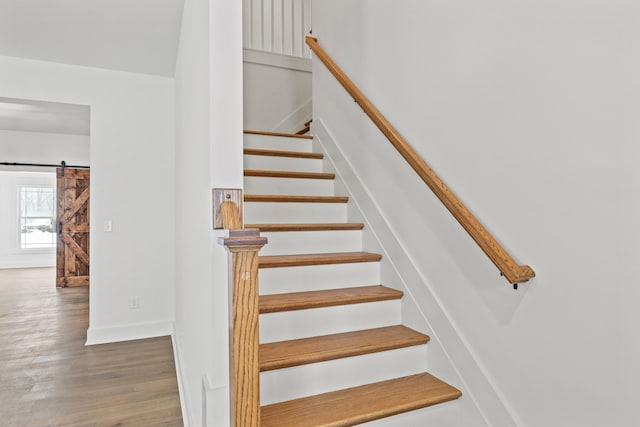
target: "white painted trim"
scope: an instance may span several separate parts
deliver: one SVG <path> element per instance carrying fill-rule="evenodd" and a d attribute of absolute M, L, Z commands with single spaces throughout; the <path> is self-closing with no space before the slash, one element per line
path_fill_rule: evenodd
<path fill-rule="evenodd" d="M 304 124 L 312 118 L 312 99 L 310 98 L 302 104 L 294 111 L 286 117 L 279 123 L 270 130 L 276 132 L 293 133 L 298 131 L 304 127 Z"/>
<path fill-rule="evenodd" d="M 52 268 L 56 267 L 55 262 L 54 264 L 48 265 L 16 265 L 4 266 L 0 266 L 0 270 L 17 269 L 23 269 L 44 268 Z"/>
<path fill-rule="evenodd" d="M 217 387 L 213 386 L 209 376 L 205 375 L 202 378 L 203 408 L 203 414 L 202 427 L 230 427 L 230 409 L 229 386 L 225 385 Z"/>
<path fill-rule="evenodd" d="M 298 57 L 262 51 L 245 48 L 243 50 L 243 61 L 245 62 L 283 68 L 311 73 L 311 59 L 309 58 Z"/>
<path fill-rule="evenodd" d="M 173 334 L 173 322 L 168 321 L 166 322 L 154 322 L 134 324 L 130 324 L 121 326 L 105 328 L 88 328 L 87 333 L 87 340 L 85 345 L 92 345 L 125 341 L 165 336 Z"/>
<path fill-rule="evenodd" d="M 411 299 L 430 328 L 437 341 L 441 343 L 443 352 L 462 383 L 465 396 L 470 399 L 479 413 L 484 419 L 485 425 L 514 426 L 518 425 L 505 403 L 503 396 L 482 367 L 465 339 L 460 333 L 428 281 L 423 277 L 410 255 L 407 253 L 360 177 L 344 154 L 340 146 L 322 119 L 315 117 L 313 124 L 314 137 L 326 155 L 325 158 L 330 162 L 349 193 L 350 200 L 363 217 L 368 231 L 372 233 L 383 251 L 383 258 L 390 263 L 405 287 L 407 297 Z M 351 177 L 347 182 L 343 177 Z M 375 229 L 371 224 L 377 224 Z M 397 268 L 400 263 L 403 268 Z"/>
<path fill-rule="evenodd" d="M 187 390 L 184 384 L 183 370 L 182 365 L 182 360 L 180 356 L 178 341 L 174 331 L 171 335 L 177 381 L 178 385 L 183 423 L 183 427 L 189 427 L 191 426 L 189 415 L 191 413 L 190 408 L 188 405 L 189 400 L 187 398 Z"/>

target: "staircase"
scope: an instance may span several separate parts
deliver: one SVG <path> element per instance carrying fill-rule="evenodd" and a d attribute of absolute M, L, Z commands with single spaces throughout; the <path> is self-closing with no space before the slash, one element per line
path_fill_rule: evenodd
<path fill-rule="evenodd" d="M 380 254 L 363 251 L 362 236 L 363 224 L 347 222 L 348 197 L 334 194 L 334 174 L 324 172 L 322 153 L 312 151 L 312 138 L 306 135 L 245 133 L 245 228 L 258 228 L 268 241 L 259 256 L 260 366 L 261 426 L 348 426 L 367 422 L 457 399 L 462 392 L 426 372 L 428 336 L 401 325 L 401 304 L 402 292 L 380 283 Z"/>

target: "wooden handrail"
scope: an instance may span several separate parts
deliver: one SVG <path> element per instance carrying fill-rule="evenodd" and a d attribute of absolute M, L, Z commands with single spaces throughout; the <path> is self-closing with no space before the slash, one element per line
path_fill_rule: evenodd
<path fill-rule="evenodd" d="M 316 37 L 306 36 L 306 43 L 314 53 L 347 91 L 396 149 L 439 199 L 508 280 L 515 285 L 527 281 L 535 276 L 533 269 L 527 265 L 519 265 L 473 215 L 419 155 L 332 59 L 318 43 Z"/>
<path fill-rule="evenodd" d="M 220 204 L 224 227 L 229 230 L 227 237 L 220 240 L 231 254 L 230 325 L 229 345 L 230 375 L 231 427 L 260 427 L 260 411 L 259 380 L 260 374 L 258 357 L 259 351 L 258 263 L 258 252 L 267 242 L 266 237 L 261 237 L 258 229 L 242 229 L 237 207 L 235 202 L 229 201 Z"/>

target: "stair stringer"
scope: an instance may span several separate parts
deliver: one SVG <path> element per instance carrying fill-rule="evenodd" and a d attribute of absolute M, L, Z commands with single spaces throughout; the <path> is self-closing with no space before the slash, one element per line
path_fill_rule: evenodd
<path fill-rule="evenodd" d="M 324 153 L 324 171 L 336 173 L 335 188 L 338 194 L 349 195 L 348 220 L 365 223 L 363 238 L 363 248 L 383 254 L 381 265 L 381 281 L 405 292 L 402 302 L 402 312 L 403 324 L 427 334 L 431 337 L 428 354 L 428 371 L 463 391 L 461 398 L 430 414 L 437 417 L 439 413 L 438 425 L 446 426 L 483 427 L 496 426 L 505 427 L 518 425 L 512 413 L 505 404 L 505 400 L 457 328 L 428 281 L 419 270 L 414 261 L 397 238 L 392 228 L 365 185 L 344 154 L 337 140 L 329 130 L 321 117 L 314 117 L 312 128 L 314 151 Z M 451 411 L 457 404 L 460 409 L 457 422 L 453 423 Z M 393 419 L 387 419 L 366 424 L 385 426 Z M 421 416 L 413 414 L 407 417 Z"/>

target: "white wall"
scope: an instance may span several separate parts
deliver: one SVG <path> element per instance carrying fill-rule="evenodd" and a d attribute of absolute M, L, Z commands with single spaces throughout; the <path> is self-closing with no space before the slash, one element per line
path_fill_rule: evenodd
<path fill-rule="evenodd" d="M 637 118 L 640 114 L 640 57 L 633 45 L 640 35 L 640 10 L 626 1 L 586 2 L 576 0 L 508 2 L 493 0 L 480 4 L 466 0 L 443 2 L 405 1 L 392 4 L 379 0 L 326 0 L 314 3 L 314 34 L 334 58 L 516 259 L 535 268 L 538 277 L 515 291 L 389 145 L 321 66 L 314 64 L 314 116 L 325 123 L 380 210 L 407 255 L 424 280 L 423 288 L 440 304 L 454 331 L 434 331 L 454 362 L 460 361 L 452 344 L 460 338 L 511 413 L 512 423 L 524 427 L 639 426 L 640 416 L 633 387 L 640 377 L 637 331 L 640 315 L 635 306 L 640 294 L 635 276 L 638 256 L 640 201 L 638 197 L 640 136 Z M 472 376 L 466 378 L 469 394 L 474 394 L 474 373 L 459 363 L 457 369 Z M 495 419 L 492 407 L 482 407 L 493 426 L 511 425 Z"/>
<path fill-rule="evenodd" d="M 175 157 L 176 179 L 176 215 L 175 224 L 176 236 L 175 343 L 179 361 L 179 370 L 183 400 L 183 414 L 187 425 L 200 426 L 202 418 L 202 378 L 211 374 L 213 357 L 212 268 L 212 251 L 213 241 L 210 216 L 210 154 L 209 37 L 208 1 L 187 0 L 184 7 L 176 71 L 176 146 Z"/>
<path fill-rule="evenodd" d="M 172 79 L 0 56 L 0 96 L 88 105 L 91 109 L 91 242 L 90 326 L 87 339 L 91 343 L 169 334 L 173 318 L 174 236 L 173 93 L 174 87 Z M 129 301 L 132 296 L 140 297 L 140 309 L 129 309 Z M 106 219 L 113 220 L 113 233 L 105 233 L 102 226 Z"/>
<path fill-rule="evenodd" d="M 72 135 L 36 132 L 31 132 L 0 130 L 0 162 L 59 164 L 63 160 L 70 165 L 89 165 L 90 157 L 90 137 L 83 135 Z M 14 167 L 1 166 L 5 170 L 16 170 Z"/>
<path fill-rule="evenodd" d="M 245 48 L 299 57 L 310 57 L 310 51 L 304 42 L 304 38 L 311 29 L 311 0 L 243 0 L 243 44 Z"/>
<path fill-rule="evenodd" d="M 280 55 L 273 55 L 263 54 L 259 56 L 254 52 L 245 50 L 245 58 L 243 67 L 244 81 L 243 95 L 244 101 L 244 129 L 250 129 L 283 132 L 295 132 L 301 129 L 311 117 L 311 65 L 308 59 L 284 57 Z"/>
<path fill-rule="evenodd" d="M 56 178 L 54 173 L 48 172 L 17 172 L 0 170 L 0 214 L 0 268 L 45 267 L 56 266 L 55 248 L 19 249 L 19 222 L 18 187 L 23 185 L 44 186 L 56 187 Z"/>
<path fill-rule="evenodd" d="M 223 233 L 212 230 L 211 204 L 211 187 L 242 188 L 242 63 L 241 2 L 186 0 L 182 21 L 182 27 L 176 71 L 176 144 L 175 154 L 177 207 L 175 220 L 176 240 L 175 340 L 179 363 L 179 373 L 183 398 L 183 411 L 187 425 L 228 426 L 228 366 L 227 255 L 217 240 Z"/>

